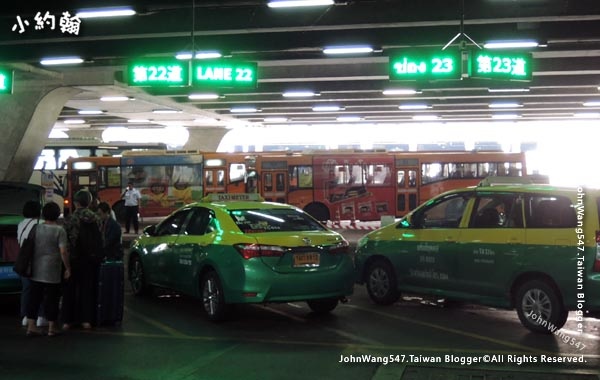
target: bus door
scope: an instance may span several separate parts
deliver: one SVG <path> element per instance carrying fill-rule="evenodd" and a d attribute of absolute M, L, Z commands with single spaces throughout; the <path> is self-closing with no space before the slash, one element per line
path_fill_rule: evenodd
<path fill-rule="evenodd" d="M 397 205 L 396 216 L 402 216 L 412 209 L 416 208 L 419 203 L 418 196 L 418 180 L 417 175 L 418 171 L 418 167 L 414 166 L 409 166 L 405 167 L 397 167 Z"/>
<path fill-rule="evenodd" d="M 226 193 L 226 188 L 225 184 L 226 178 L 225 179 L 226 174 L 224 168 L 205 168 L 204 173 L 204 189 L 205 195 L 215 193 Z"/>
<path fill-rule="evenodd" d="M 261 189 L 262 197 L 267 201 L 283 203 L 287 203 L 287 192 L 288 174 L 287 170 L 262 172 L 262 180 Z"/>

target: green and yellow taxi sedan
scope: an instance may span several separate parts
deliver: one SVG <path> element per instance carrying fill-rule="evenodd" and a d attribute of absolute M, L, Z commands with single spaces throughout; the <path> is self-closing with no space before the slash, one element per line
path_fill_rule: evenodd
<path fill-rule="evenodd" d="M 566 324 L 568 310 L 574 310 L 578 327 L 585 317 L 598 316 L 600 309 L 600 191 L 558 188 L 547 185 L 504 185 L 500 186 L 484 186 L 454 190 L 440 195 L 417 208 L 399 221 L 368 234 L 358 242 L 356 257 L 357 283 L 366 284 L 368 293 L 374 302 L 381 304 L 392 304 L 399 298 L 401 292 L 432 295 L 437 297 L 505 308 L 516 308 L 520 320 L 525 327 L 535 332 L 550 333 Z"/>
<path fill-rule="evenodd" d="M 144 293 L 150 286 L 168 288 L 200 298 L 208 318 L 216 321 L 224 318 L 230 304 L 305 301 L 316 313 L 326 313 L 333 310 L 341 300 L 352 293 L 354 280 L 354 268 L 347 241 L 339 234 L 328 229 L 301 210 L 290 205 L 250 200 L 249 195 L 214 194 L 212 199 L 188 205 L 174 212 L 160 223 L 146 228 L 143 235 L 133 243 L 129 258 L 129 277 L 133 291 L 136 295 Z"/>

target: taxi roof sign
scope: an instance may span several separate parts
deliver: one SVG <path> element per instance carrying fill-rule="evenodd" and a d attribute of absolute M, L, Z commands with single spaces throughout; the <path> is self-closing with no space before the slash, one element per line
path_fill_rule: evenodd
<path fill-rule="evenodd" d="M 206 202 L 219 201 L 263 201 L 263 199 L 259 194 L 255 193 L 213 193 L 209 194 L 202 199 Z"/>
<path fill-rule="evenodd" d="M 490 176 L 485 178 L 479 182 L 478 187 L 485 187 L 501 185 L 523 185 L 534 184 L 534 181 L 530 178 L 526 177 L 512 176 Z"/>

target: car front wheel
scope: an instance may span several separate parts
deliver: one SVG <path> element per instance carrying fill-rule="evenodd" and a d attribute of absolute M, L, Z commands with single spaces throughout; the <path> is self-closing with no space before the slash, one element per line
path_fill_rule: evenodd
<path fill-rule="evenodd" d="M 227 306 L 224 299 L 223 290 L 220 280 L 216 272 L 210 271 L 203 276 L 201 293 L 202 295 L 202 301 L 204 310 L 208 318 L 212 321 L 221 321 L 225 319 L 227 312 Z"/>
<path fill-rule="evenodd" d="M 338 300 L 335 298 L 325 298 L 327 299 L 322 299 L 308 300 L 307 303 L 311 310 L 318 314 L 326 314 L 330 312 L 336 308 L 338 304 Z"/>
<path fill-rule="evenodd" d="M 397 301 L 400 296 L 400 293 L 397 289 L 397 285 L 396 276 L 392 267 L 388 261 L 382 260 L 378 260 L 369 265 L 366 275 L 366 284 L 368 293 L 371 299 L 376 303 L 382 305 L 390 305 Z"/>
<path fill-rule="evenodd" d="M 564 326 L 568 316 L 568 312 L 564 307 L 556 291 L 547 282 L 540 280 L 530 280 L 519 287 L 516 296 L 515 302 L 518 315 L 521 322 L 526 328 L 534 332 L 550 334 Z"/>
<path fill-rule="evenodd" d="M 137 296 L 143 295 L 147 293 L 149 288 L 146 282 L 145 274 L 143 265 L 140 258 L 136 254 L 129 264 L 129 278 L 133 294 Z"/>

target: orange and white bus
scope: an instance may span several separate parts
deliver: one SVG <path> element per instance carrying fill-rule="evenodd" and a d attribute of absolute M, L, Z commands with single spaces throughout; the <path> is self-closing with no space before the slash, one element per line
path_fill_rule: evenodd
<path fill-rule="evenodd" d="M 435 195 L 454 188 L 475 185 L 487 176 L 521 176 L 526 174 L 525 157 L 524 153 L 480 152 L 363 152 L 324 151 L 315 153 L 302 153 L 280 154 L 270 153 L 258 154 L 256 164 L 259 180 L 259 193 L 267 200 L 292 204 L 308 212 L 319 220 L 379 220 L 383 215 L 400 217 Z"/>
<path fill-rule="evenodd" d="M 524 153 L 480 152 L 419 152 L 319 151 L 313 152 L 200 153 L 178 154 L 163 152 L 147 152 L 119 157 L 93 157 L 68 160 L 68 189 L 70 195 L 82 188 L 87 188 L 103 201 L 107 201 L 119 216 L 123 208 L 120 196 L 128 181 L 132 180 L 142 193 L 141 216 L 163 216 L 183 204 L 200 199 L 209 193 L 247 193 L 258 192 L 265 200 L 291 204 L 303 209 L 319 220 L 380 220 L 382 216 L 400 217 L 435 195 L 454 188 L 475 185 L 487 176 L 526 176 L 525 157 Z"/>

